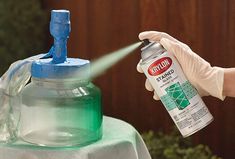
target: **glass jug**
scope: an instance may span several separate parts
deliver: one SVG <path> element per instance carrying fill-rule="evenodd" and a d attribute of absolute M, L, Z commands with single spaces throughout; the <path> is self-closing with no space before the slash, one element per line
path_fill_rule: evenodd
<path fill-rule="evenodd" d="M 67 58 L 67 40 L 70 30 L 69 11 L 63 10 L 53 10 L 51 14 L 50 31 L 54 38 L 54 46 L 50 51 L 53 58 L 38 60 L 32 63 L 31 73 L 32 77 L 31 82 L 24 88 L 22 93 L 21 116 L 19 127 L 19 132 L 21 139 L 27 142 L 37 145 L 55 147 L 76 146 L 88 144 L 101 138 L 102 134 L 102 118 L 101 97 L 101 93 L 98 87 L 91 83 L 89 76 L 90 61 L 81 59 Z"/>
<path fill-rule="evenodd" d="M 40 145 L 53 146 L 69 146 L 87 144 L 100 138 L 102 134 L 102 120 L 101 103 L 100 105 L 101 97 L 100 90 L 89 81 L 82 81 L 76 80 L 72 81 L 43 79 L 32 78 L 32 82 L 25 87 L 22 94 L 21 116 L 20 133 L 22 139 L 28 142 Z"/>

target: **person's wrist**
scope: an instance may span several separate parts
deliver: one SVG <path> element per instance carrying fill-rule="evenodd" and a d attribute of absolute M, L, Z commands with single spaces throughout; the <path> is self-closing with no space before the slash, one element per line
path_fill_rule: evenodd
<path fill-rule="evenodd" d="M 207 67 L 201 67 L 200 72 L 199 70 L 193 73 L 194 74 L 193 79 L 191 75 L 191 81 L 192 83 L 198 91 L 201 97 L 202 96 L 206 96 L 210 95 L 218 98 L 222 100 L 224 100 L 225 96 L 223 92 L 224 74 L 224 69 L 219 67 L 212 67 L 208 65 Z"/>
<path fill-rule="evenodd" d="M 224 76 L 223 91 L 223 95 L 226 96 L 234 97 L 235 96 L 234 85 L 235 69 L 235 68 L 224 68 Z"/>
<path fill-rule="evenodd" d="M 226 96 L 225 96 L 223 92 L 224 78 L 224 70 L 223 68 L 214 66 L 213 68 L 212 66 L 210 72 L 208 72 L 208 81 L 204 84 L 207 84 L 209 94 L 222 100 L 224 100 Z"/>

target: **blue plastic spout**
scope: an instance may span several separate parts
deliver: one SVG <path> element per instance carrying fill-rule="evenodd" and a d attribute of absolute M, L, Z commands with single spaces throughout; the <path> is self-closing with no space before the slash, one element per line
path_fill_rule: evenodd
<path fill-rule="evenodd" d="M 67 40 L 69 36 L 70 30 L 71 32 L 70 17 L 70 12 L 67 10 L 52 10 L 51 12 L 50 31 L 51 34 L 54 38 L 54 45 L 52 51 L 52 56 L 53 58 L 52 63 L 56 64 L 65 62 L 67 58 Z"/>
<path fill-rule="evenodd" d="M 85 80 L 83 79 L 88 79 L 90 76 L 90 64 L 89 60 L 87 60 L 76 58 L 67 58 L 67 40 L 69 36 L 70 30 L 71 32 L 70 17 L 70 12 L 67 10 L 52 10 L 51 12 L 50 31 L 51 34 L 54 38 L 54 44 L 51 48 L 47 55 L 39 60 L 33 62 L 32 64 L 31 73 L 33 78 L 44 79 L 74 79 L 72 78 L 80 79 Z M 86 70 L 88 71 L 83 71 Z"/>

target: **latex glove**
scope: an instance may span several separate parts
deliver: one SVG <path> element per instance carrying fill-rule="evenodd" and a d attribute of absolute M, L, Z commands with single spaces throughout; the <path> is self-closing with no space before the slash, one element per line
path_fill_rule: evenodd
<path fill-rule="evenodd" d="M 146 31 L 148 32 L 143 32 L 139 34 L 139 40 L 148 39 L 151 41 L 155 41 L 160 42 L 161 45 L 168 51 L 174 54 L 181 66 L 186 76 L 192 85 L 196 88 L 198 92 L 201 96 L 205 96 L 210 95 L 218 98 L 222 100 L 224 100 L 225 96 L 223 94 L 224 71 L 224 69 L 219 67 L 213 67 L 206 61 L 195 53 L 185 44 L 181 42 L 167 34 L 162 32 L 152 31 Z M 154 91 L 149 81 L 147 80 L 146 79 L 145 85 L 146 89 L 150 91 Z M 144 73 L 143 72 L 139 64 L 137 66 L 137 70 L 142 73 Z M 155 92 L 154 95 L 154 99 L 159 100 L 159 98 Z"/>

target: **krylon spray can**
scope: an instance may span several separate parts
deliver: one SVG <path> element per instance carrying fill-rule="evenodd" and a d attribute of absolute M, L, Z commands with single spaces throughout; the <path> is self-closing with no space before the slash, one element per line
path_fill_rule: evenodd
<path fill-rule="evenodd" d="M 141 49 L 141 54 L 142 60 L 140 65 L 160 99 L 178 128 L 184 138 L 198 131 L 213 121 L 213 117 L 199 95 L 197 91 L 186 78 L 178 62 L 172 53 L 166 51 L 162 46 L 162 45 L 156 42 L 149 42 L 146 38 L 145 43 L 146 46 Z"/>

